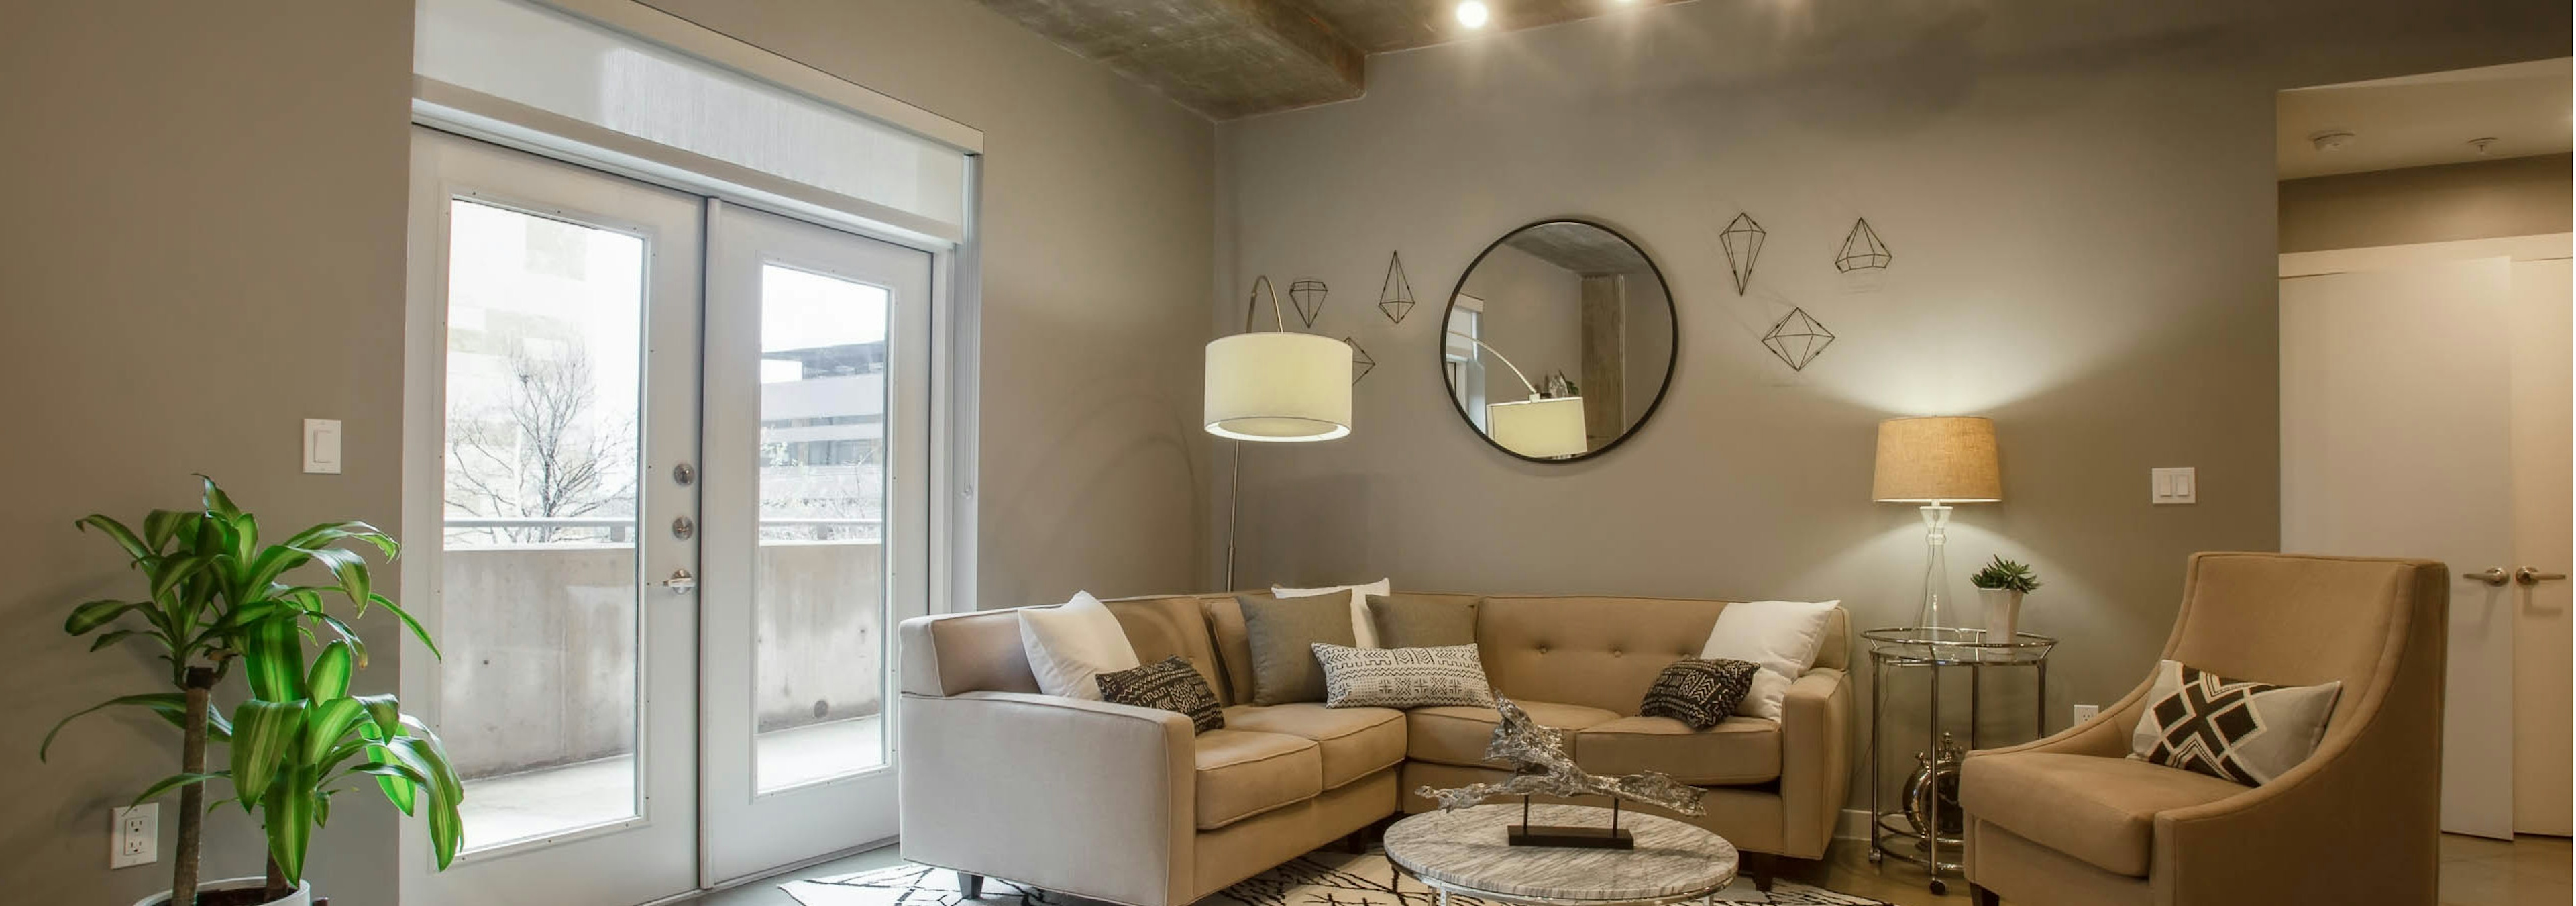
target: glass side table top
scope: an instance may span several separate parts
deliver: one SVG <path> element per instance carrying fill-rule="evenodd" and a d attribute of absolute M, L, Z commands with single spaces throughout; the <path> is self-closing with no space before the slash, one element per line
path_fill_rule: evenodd
<path fill-rule="evenodd" d="M 1865 630 L 1860 635 L 1870 646 L 1872 657 L 1885 660 L 1930 663 L 2029 663 L 2044 660 L 2058 640 L 2052 637 L 2024 632 L 2016 632 L 2011 639 L 1990 636 L 1987 630 L 1976 628 L 1938 627 L 1893 627 Z"/>

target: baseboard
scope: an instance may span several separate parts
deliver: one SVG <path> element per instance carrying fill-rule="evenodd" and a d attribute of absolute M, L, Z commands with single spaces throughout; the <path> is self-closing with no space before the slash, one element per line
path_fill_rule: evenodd
<path fill-rule="evenodd" d="M 1842 811 L 1834 835 L 1835 839 L 1858 840 L 1868 839 L 1869 812 L 1864 809 L 1847 809 Z"/>

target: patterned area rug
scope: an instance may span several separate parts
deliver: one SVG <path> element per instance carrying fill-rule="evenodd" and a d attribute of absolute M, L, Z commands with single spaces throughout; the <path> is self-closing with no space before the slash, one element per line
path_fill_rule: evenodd
<path fill-rule="evenodd" d="M 1438 906 L 1438 894 L 1409 876 L 1403 876 L 1374 848 L 1364 856 L 1318 850 L 1202 899 L 1197 906 Z M 954 873 L 913 864 L 837 877 L 789 882 L 780 887 L 804 906 L 956 906 L 961 903 L 980 903 L 986 906 L 1083 906 L 1091 901 L 1054 892 L 1026 890 L 998 880 L 987 880 L 980 900 L 963 900 L 955 886 Z M 1756 890 L 1750 880 L 1740 880 L 1715 896 L 1719 902 L 1762 904 L 1829 904 L 1833 906 L 1890 906 L 1883 901 L 1838 893 L 1785 880 L 1777 881 L 1769 895 Z M 1504 906 L 1464 896 L 1451 898 L 1451 906 Z"/>

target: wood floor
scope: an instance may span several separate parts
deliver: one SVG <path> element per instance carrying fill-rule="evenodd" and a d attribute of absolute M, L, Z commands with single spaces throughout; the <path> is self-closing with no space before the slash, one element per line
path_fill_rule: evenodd
<path fill-rule="evenodd" d="M 2446 906 L 2566 906 L 2571 900 L 2571 850 L 2568 838 L 2525 836 L 2511 842 L 2445 834 L 2442 843 L 2441 903 Z M 1932 896 L 1920 869 L 1891 860 L 1882 868 L 1869 865 L 1859 840 L 1837 841 L 1824 860 L 1783 875 L 1837 891 L 1877 898 L 1904 906 L 1966 906 L 1965 884 L 1953 878 L 1948 896 Z M 753 882 L 707 895 L 696 902 L 705 906 L 794 906 L 794 901 L 777 888 L 783 877 Z M 841 875 L 899 864 L 894 847 L 885 847 L 793 873 L 798 877 Z"/>

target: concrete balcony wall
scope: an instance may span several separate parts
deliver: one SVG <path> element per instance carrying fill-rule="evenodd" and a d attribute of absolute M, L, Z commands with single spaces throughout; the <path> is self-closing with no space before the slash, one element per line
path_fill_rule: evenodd
<path fill-rule="evenodd" d="M 636 663 L 636 566 L 632 546 L 584 543 L 451 548 L 443 553 L 441 733 L 460 774 L 481 778 L 633 751 Z M 881 712 L 883 704 L 882 545 L 870 541 L 772 542 L 762 544 L 756 697 L 759 729 L 763 732 Z M 707 597 L 701 602 L 711 616 L 739 603 Z M 685 664 L 647 665 L 647 669 L 697 669 L 694 653 Z"/>

